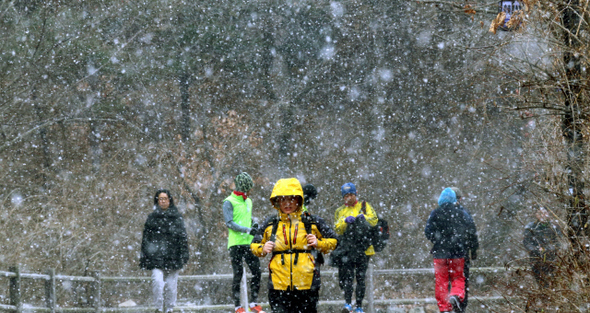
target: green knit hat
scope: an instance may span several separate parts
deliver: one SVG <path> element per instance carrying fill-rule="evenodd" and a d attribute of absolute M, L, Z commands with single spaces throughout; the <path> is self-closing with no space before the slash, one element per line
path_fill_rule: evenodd
<path fill-rule="evenodd" d="M 236 177 L 234 181 L 235 185 L 236 191 L 241 192 L 247 192 L 252 189 L 253 185 L 253 181 L 251 177 L 248 173 L 244 172 L 243 172 L 236 176 Z"/>

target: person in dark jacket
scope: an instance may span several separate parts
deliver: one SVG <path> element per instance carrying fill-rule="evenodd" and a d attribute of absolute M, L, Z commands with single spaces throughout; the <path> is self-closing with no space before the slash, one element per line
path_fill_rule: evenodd
<path fill-rule="evenodd" d="M 474 238 L 469 233 L 475 233 L 475 226 L 472 220 L 468 219 L 465 211 L 455 205 L 457 201 L 455 192 L 450 188 L 445 188 L 438 199 L 438 207 L 430 213 L 424 232 L 425 236 L 434 244 L 431 253 L 434 259 L 435 283 L 435 296 L 440 312 L 461 312 L 461 303 L 465 298 L 465 286 L 464 265 L 467 253 L 474 244 L 468 241 Z M 451 286 L 449 291 L 449 282 Z"/>
<path fill-rule="evenodd" d="M 304 197 L 303 212 L 307 212 L 308 211 L 307 207 L 311 204 L 311 200 L 317 199 L 316 198 L 318 194 L 317 190 L 314 185 L 310 184 L 306 184 L 303 188 Z"/>
<path fill-rule="evenodd" d="M 474 225 L 473 229 L 470 229 L 468 235 L 471 237 L 467 239 L 468 246 L 467 247 L 468 251 L 465 257 L 464 267 L 465 285 L 465 297 L 461 304 L 461 312 L 465 312 L 468 302 L 469 284 L 470 268 L 471 260 L 475 260 L 477 257 L 477 252 L 479 245 L 475 224 L 471 215 L 466 209 L 462 206 L 461 201 L 463 197 L 462 191 L 456 187 L 450 187 L 455 192 L 457 201 L 456 206 L 465 212 L 467 218 L 470 224 Z"/>
<path fill-rule="evenodd" d="M 526 225 L 524 232 L 524 236 L 523 243 L 530 257 L 531 265 L 534 276 L 540 287 L 545 288 L 549 287 L 550 280 L 555 269 L 554 262 L 556 258 L 558 247 L 558 240 L 561 234 L 561 228 L 557 225 L 551 222 L 549 213 L 544 207 L 539 207 L 536 212 L 536 221 Z"/>
<path fill-rule="evenodd" d="M 182 215 L 175 206 L 173 198 L 168 190 L 157 190 L 154 199 L 155 209 L 147 218 L 144 226 L 141 249 L 140 268 L 152 271 L 152 287 L 154 304 L 157 312 L 173 312 L 177 297 L 177 280 L 180 271 L 189 260 L 189 252 L 187 235 Z M 165 286 L 168 291 L 164 300 L 164 292 Z"/>

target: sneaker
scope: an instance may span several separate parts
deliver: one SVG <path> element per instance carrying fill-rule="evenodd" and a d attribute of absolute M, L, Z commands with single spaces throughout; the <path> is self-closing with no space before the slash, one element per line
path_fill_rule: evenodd
<path fill-rule="evenodd" d="M 453 312 L 460 313 L 461 311 L 461 303 L 458 297 L 459 296 L 454 295 L 449 298 L 449 301 L 453 308 Z"/>
<path fill-rule="evenodd" d="M 357 307 L 354 311 L 354 313 L 364 313 L 363 309 L 361 307 Z"/>
<path fill-rule="evenodd" d="M 250 311 L 256 313 L 265 313 L 267 312 L 263 311 L 262 307 L 260 305 L 256 305 L 256 306 L 250 308 Z"/>
<path fill-rule="evenodd" d="M 353 313 L 353 309 L 351 305 L 349 304 L 345 304 L 341 312 L 344 313 Z"/>
<path fill-rule="evenodd" d="M 246 310 L 242 307 L 238 307 L 240 308 L 236 308 L 235 313 L 246 313 Z"/>

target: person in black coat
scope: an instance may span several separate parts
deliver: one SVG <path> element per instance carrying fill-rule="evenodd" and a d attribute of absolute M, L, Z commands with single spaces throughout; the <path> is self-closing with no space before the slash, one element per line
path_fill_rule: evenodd
<path fill-rule="evenodd" d="M 465 297 L 461 304 L 461 312 L 465 312 L 466 308 L 468 304 L 469 284 L 470 270 L 471 260 L 475 260 L 477 257 L 477 251 L 479 247 L 479 243 L 475 224 L 471 215 L 468 210 L 463 207 L 461 203 L 463 196 L 462 192 L 459 188 L 455 187 L 450 188 L 455 192 L 457 201 L 455 205 L 463 211 L 465 212 L 465 216 L 468 220 L 468 224 L 474 226 L 469 228 L 467 241 L 467 252 L 465 258 L 464 266 L 465 286 Z"/>
<path fill-rule="evenodd" d="M 549 287 L 550 280 L 555 269 L 554 261 L 556 260 L 558 247 L 559 247 L 558 240 L 562 232 L 559 226 L 551 222 L 549 213 L 544 207 L 539 207 L 535 213 L 536 221 L 526 225 L 524 232 L 524 236 L 523 243 L 530 257 L 531 265 L 534 276 L 540 287 L 545 288 Z"/>
<path fill-rule="evenodd" d="M 433 244 L 431 251 L 434 259 L 435 283 L 435 296 L 440 312 L 461 312 L 461 304 L 465 298 L 465 280 L 464 271 L 465 259 L 470 248 L 474 246 L 472 233 L 476 233 L 474 221 L 468 218 L 464 210 L 456 205 L 457 200 L 455 192 L 450 188 L 445 188 L 441 194 L 438 201 L 439 206 L 431 212 L 424 230 L 425 235 Z M 449 291 L 449 282 L 451 286 Z"/>
<path fill-rule="evenodd" d="M 177 300 L 177 283 L 179 272 L 188 261 L 189 253 L 187 235 L 182 215 L 175 206 L 173 198 L 168 190 L 158 190 L 154 197 L 155 210 L 149 214 L 144 226 L 141 249 L 140 268 L 152 271 L 152 287 L 154 304 L 157 308 L 156 312 L 163 312 L 164 308 L 168 312 L 172 312 Z M 164 300 L 164 292 L 165 286 L 168 291 Z"/>

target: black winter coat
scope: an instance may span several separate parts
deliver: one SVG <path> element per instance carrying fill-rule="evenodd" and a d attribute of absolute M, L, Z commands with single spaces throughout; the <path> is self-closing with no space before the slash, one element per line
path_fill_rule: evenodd
<path fill-rule="evenodd" d="M 532 222 L 525 226 L 523 244 L 531 257 L 540 257 L 548 261 L 554 260 L 558 249 L 558 239 L 561 234 L 561 228 L 557 225 L 548 222 L 544 223 L 538 222 Z M 545 249 L 542 253 L 540 248 Z"/>
<path fill-rule="evenodd" d="M 182 215 L 175 206 L 171 206 L 166 211 L 158 207 L 149 215 L 145 223 L 142 240 L 140 263 L 141 268 L 149 270 L 155 269 L 178 270 L 182 268 L 188 261 L 189 257 L 189 251 L 186 231 Z"/>
<path fill-rule="evenodd" d="M 463 206 L 458 203 L 454 204 L 465 213 L 467 220 L 468 225 L 473 225 L 473 226 L 472 230 L 471 227 L 468 232 L 468 237 L 466 241 L 467 243 L 467 249 L 468 249 L 467 253 L 471 252 L 471 256 L 475 258 L 476 254 L 477 256 L 477 251 L 479 247 L 479 243 L 477 233 L 476 227 L 472 216 L 471 215 L 468 210 L 466 210 Z"/>
<path fill-rule="evenodd" d="M 467 212 L 453 203 L 445 203 L 431 212 L 424 231 L 426 237 L 434 244 L 431 252 L 436 259 L 441 259 L 462 258 L 466 257 L 469 250 L 477 249 L 478 244 L 475 224 Z"/>

